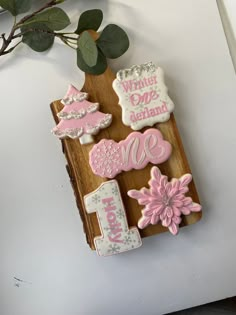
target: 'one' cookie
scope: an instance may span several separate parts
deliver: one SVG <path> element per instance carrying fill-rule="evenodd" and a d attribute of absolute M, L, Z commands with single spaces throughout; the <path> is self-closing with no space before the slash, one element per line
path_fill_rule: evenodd
<path fill-rule="evenodd" d="M 171 144 L 163 139 L 161 132 L 158 129 L 152 128 L 147 130 L 143 133 L 139 132 L 133 132 L 124 140 L 117 143 L 113 140 L 109 139 L 104 139 L 95 145 L 93 147 L 89 154 L 89 162 L 92 169 L 93 173 L 102 177 L 113 178 L 122 171 L 128 171 L 132 169 L 142 169 L 150 162 L 154 164 L 160 164 L 166 161 L 170 157 L 172 149 Z"/>

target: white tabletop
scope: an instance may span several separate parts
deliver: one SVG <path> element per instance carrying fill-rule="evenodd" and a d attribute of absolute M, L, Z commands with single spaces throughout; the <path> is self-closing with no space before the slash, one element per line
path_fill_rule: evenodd
<path fill-rule="evenodd" d="M 235 74 L 215 0 L 130 0 L 86 1 L 68 1 L 63 6 L 72 17 L 76 26 L 76 16 L 85 9 L 99 7 L 104 10 L 104 23 L 117 23 L 127 30 L 131 43 L 129 51 L 122 57 L 110 63 L 114 71 L 151 60 L 165 68 L 170 94 L 176 105 L 175 115 L 203 207 L 203 219 L 198 224 L 181 229 L 180 233 L 176 238 L 168 233 L 144 239 L 142 248 L 127 253 L 106 258 L 98 257 L 86 244 L 81 222 L 65 167 L 65 162 L 60 143 L 50 132 L 54 124 L 49 108 L 50 102 L 63 96 L 69 82 L 81 88 L 84 76 L 76 67 L 76 54 L 58 42 L 49 53 L 37 54 L 25 46 L 17 49 L 11 56 L 1 57 L 0 70 L 1 103 L 0 134 L 1 139 L 0 168 L 1 189 L 0 194 L 0 314 L 5 315 L 103 315 L 143 314 L 157 315 L 231 296 L 236 294 L 236 253 L 235 249 L 236 229 L 235 187 L 236 135 L 235 119 L 236 113 L 236 101 Z M 8 29 L 11 21 L 10 17 L 4 14 L 0 19 L 1 32 Z"/>

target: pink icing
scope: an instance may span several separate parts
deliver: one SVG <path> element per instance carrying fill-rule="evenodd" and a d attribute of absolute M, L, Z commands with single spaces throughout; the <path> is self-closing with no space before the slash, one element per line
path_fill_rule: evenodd
<path fill-rule="evenodd" d="M 157 84 L 157 76 L 153 76 L 149 77 L 143 77 L 142 79 L 138 80 L 130 80 L 122 81 L 121 84 L 123 88 L 125 93 L 132 92 L 132 91 L 141 90 L 145 87 L 148 87 Z"/>
<path fill-rule="evenodd" d="M 101 256 L 107 256 L 120 253 L 140 247 L 142 244 L 139 232 L 137 227 L 129 227 L 126 216 L 126 213 L 120 192 L 119 186 L 116 180 L 110 180 L 105 182 L 104 182 L 94 191 L 84 196 L 84 204 L 87 213 L 96 213 L 100 229 L 101 235 L 94 238 L 94 241 L 97 253 Z"/>
<path fill-rule="evenodd" d="M 108 197 L 110 198 L 105 198 L 101 200 L 104 205 L 104 210 L 106 214 L 106 216 L 107 222 L 109 227 L 112 232 L 111 233 L 108 237 L 109 241 L 112 242 L 123 243 L 123 241 L 121 238 L 123 230 L 122 231 L 121 223 L 119 222 L 117 222 L 117 218 L 115 210 L 116 210 L 116 206 L 114 203 L 114 198 L 112 197 Z"/>
<path fill-rule="evenodd" d="M 131 190 L 127 192 L 129 196 L 137 200 L 140 205 L 146 205 L 142 211 L 142 216 L 138 222 L 138 226 L 141 230 L 150 224 L 156 224 L 160 221 L 163 226 L 167 227 L 172 234 L 175 235 L 179 232 L 179 225 L 182 220 L 181 215 L 188 215 L 192 212 L 197 212 L 201 211 L 201 205 L 194 203 L 190 197 L 186 197 L 185 194 L 188 190 L 188 185 L 192 179 L 192 174 L 186 174 L 178 179 L 174 178 L 169 182 L 168 181 L 167 176 L 162 175 L 158 167 L 154 166 L 151 170 L 151 178 L 149 182 L 150 189 L 145 188 L 145 187 L 140 190 Z"/>
<path fill-rule="evenodd" d="M 79 121 L 75 119 L 61 120 L 59 124 L 58 123 L 57 128 L 61 129 L 61 130 L 69 128 L 74 129 L 79 128 L 83 128 L 85 133 L 87 133 L 88 126 L 96 126 L 104 117 L 106 115 L 100 112 L 95 112 L 97 113 L 88 113 L 84 118 Z M 78 109 L 81 108 L 85 108 L 89 105 L 85 106 L 83 104 L 83 107 L 79 107 L 78 105 Z M 97 129 L 96 132 L 92 132 L 92 134 L 93 134 L 97 133 Z"/>
<path fill-rule="evenodd" d="M 99 111 L 98 112 L 99 104 L 97 103 L 92 103 L 87 100 L 88 94 L 78 91 L 74 86 L 70 85 L 67 93 L 62 102 L 65 105 L 63 109 L 58 115 L 61 120 L 57 126 L 53 129 L 53 133 L 60 138 L 69 137 L 74 139 L 79 138 L 86 134 L 89 135 L 93 135 L 98 134 L 99 130 L 109 126 L 111 122 L 112 118 L 112 114 L 105 114 Z"/>
<path fill-rule="evenodd" d="M 153 128 L 144 132 L 143 134 L 139 132 L 133 132 L 124 140 L 123 140 L 118 143 L 112 140 L 103 139 L 97 144 L 93 148 L 90 152 L 90 157 L 89 162 L 92 169 L 95 174 L 104 177 L 113 178 L 122 171 L 128 171 L 132 169 L 142 169 L 150 162 L 154 164 L 162 163 L 170 157 L 171 153 L 171 147 L 170 143 L 164 140 L 160 131 Z"/>

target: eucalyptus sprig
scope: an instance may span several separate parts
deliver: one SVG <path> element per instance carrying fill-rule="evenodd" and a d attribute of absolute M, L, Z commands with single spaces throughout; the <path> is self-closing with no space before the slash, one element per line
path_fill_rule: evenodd
<path fill-rule="evenodd" d="M 79 18 L 77 29 L 73 32 L 61 32 L 70 24 L 70 20 L 66 12 L 57 6 L 66 0 L 53 0 L 48 2 L 33 12 L 29 13 L 21 19 L 17 20 L 19 14 L 28 12 L 31 8 L 32 0 L 0 0 L 0 6 L 9 12 L 14 18 L 13 26 L 8 35 L 4 33 L 0 35 L 2 42 L 0 50 L 0 57 L 12 52 L 19 44 L 24 43 L 28 45 L 31 49 L 38 52 L 42 52 L 51 48 L 56 37 L 69 47 L 76 50 L 77 54 L 77 64 L 80 69 L 85 72 L 95 74 L 101 74 L 107 69 L 107 58 L 114 59 L 122 55 L 129 48 L 129 40 L 127 35 L 123 29 L 114 24 L 108 24 L 102 31 L 98 33 L 98 38 L 95 40 L 91 35 L 90 30 L 97 31 L 101 25 L 103 18 L 103 14 L 101 10 L 97 9 L 89 10 L 82 13 Z"/>

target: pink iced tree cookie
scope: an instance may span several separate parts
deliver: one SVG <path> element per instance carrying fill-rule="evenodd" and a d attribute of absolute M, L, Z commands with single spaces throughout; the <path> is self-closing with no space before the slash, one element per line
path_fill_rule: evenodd
<path fill-rule="evenodd" d="M 140 190 L 131 190 L 127 192 L 129 196 L 137 200 L 140 205 L 146 205 L 142 211 L 142 216 L 138 222 L 138 228 L 143 229 L 150 224 L 154 225 L 160 222 L 165 227 L 167 227 L 172 234 L 176 235 L 179 230 L 179 225 L 182 220 L 181 215 L 188 215 L 192 212 L 197 212 L 201 211 L 201 205 L 194 203 L 190 197 L 186 197 L 185 193 L 189 191 L 188 186 L 192 179 L 192 174 L 186 174 L 178 179 L 174 178 L 169 182 L 167 176 L 162 175 L 158 167 L 154 166 L 151 170 L 151 178 L 149 182 L 150 189 L 145 188 L 145 187 Z"/>
<path fill-rule="evenodd" d="M 79 138 L 81 144 L 84 144 L 93 142 L 93 135 L 97 134 L 100 130 L 107 127 L 111 124 L 112 118 L 112 114 L 105 114 L 99 111 L 99 104 L 90 102 L 87 99 L 89 94 L 81 92 L 72 85 L 70 85 L 67 92 L 65 96 L 61 101 L 64 106 L 63 110 L 58 113 L 58 117 L 62 120 L 59 123 L 52 131 L 57 137 L 62 138 L 68 137 L 74 139 Z"/>

